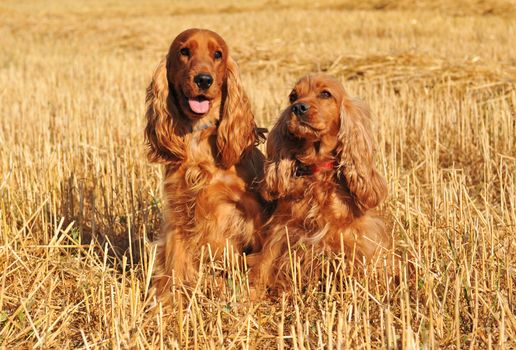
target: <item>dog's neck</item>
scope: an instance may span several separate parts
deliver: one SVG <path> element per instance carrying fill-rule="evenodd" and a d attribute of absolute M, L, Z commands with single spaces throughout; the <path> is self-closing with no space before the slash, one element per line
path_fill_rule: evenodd
<path fill-rule="evenodd" d="M 326 164 L 330 162 L 334 161 L 334 157 L 333 152 L 337 145 L 337 141 L 336 137 L 326 135 L 321 137 L 321 139 L 316 141 L 302 140 L 296 153 L 295 157 L 298 161 L 304 165 L 309 166 L 315 166 L 316 169 L 322 164 Z M 327 168 L 327 166 L 323 166 L 323 168 Z"/>
<path fill-rule="evenodd" d="M 332 160 L 328 161 L 306 165 L 298 161 L 296 162 L 295 173 L 294 173 L 296 177 L 308 176 L 313 175 L 320 173 L 330 173 L 334 170 L 335 166 L 335 161 Z"/>

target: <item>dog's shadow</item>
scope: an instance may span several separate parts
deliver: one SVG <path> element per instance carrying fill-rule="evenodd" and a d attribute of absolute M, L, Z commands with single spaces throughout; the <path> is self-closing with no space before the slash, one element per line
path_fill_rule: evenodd
<path fill-rule="evenodd" d="M 119 265 L 124 255 L 133 265 L 141 262 L 144 255 L 147 243 L 153 240 L 160 227 L 161 219 L 159 200 L 145 195 L 141 189 L 134 186 L 125 186 L 111 183 L 109 188 L 106 184 L 107 180 L 86 179 L 71 175 L 67 180 L 60 183 L 61 193 L 59 212 L 64 221 L 63 228 L 72 225 L 71 236 L 83 245 L 93 244 L 100 256 L 107 254 L 111 264 Z"/>

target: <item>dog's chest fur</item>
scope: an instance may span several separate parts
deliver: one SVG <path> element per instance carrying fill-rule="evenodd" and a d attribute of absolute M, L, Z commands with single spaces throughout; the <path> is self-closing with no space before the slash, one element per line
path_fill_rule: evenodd
<path fill-rule="evenodd" d="M 291 217 L 287 225 L 292 229 L 297 229 L 302 230 L 311 235 L 319 235 L 320 231 L 330 229 L 331 231 L 346 227 L 357 213 L 357 209 L 349 192 L 337 184 L 330 178 L 320 181 L 314 181 L 308 177 L 299 183 L 297 188 L 304 188 L 304 191 L 294 198 L 285 198 L 278 201 L 277 215 L 281 217 Z"/>

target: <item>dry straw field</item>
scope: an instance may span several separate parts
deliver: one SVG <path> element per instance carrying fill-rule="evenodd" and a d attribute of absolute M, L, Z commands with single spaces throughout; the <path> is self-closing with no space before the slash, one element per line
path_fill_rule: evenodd
<path fill-rule="evenodd" d="M 229 2 L 103 1 L 0 1 L 0 347 L 6 349 L 31 348 L 302 349 L 450 348 L 481 349 L 516 348 L 515 243 L 516 223 L 516 9 L 510 0 L 419 1 L 414 6 L 409 0 L 301 1 L 294 6 L 282 1 Z M 390 196 L 382 208 L 402 261 L 412 260 L 416 267 L 411 270 L 402 265 L 399 284 L 387 286 L 379 277 L 328 261 L 326 277 L 301 286 L 293 282 L 292 293 L 259 302 L 249 302 L 246 275 L 228 254 L 224 262 L 201 266 L 201 277 L 194 289 L 175 291 L 187 301 L 167 310 L 148 298 L 154 250 L 150 242 L 160 227 L 160 168 L 146 162 L 143 139 L 145 87 L 173 37 L 187 27 L 206 27 L 224 36 L 240 66 L 259 124 L 268 128 L 285 105 L 292 84 L 303 74 L 322 70 L 338 76 L 352 94 L 362 97 L 372 108 L 379 153 L 377 160 L 389 183 Z"/>

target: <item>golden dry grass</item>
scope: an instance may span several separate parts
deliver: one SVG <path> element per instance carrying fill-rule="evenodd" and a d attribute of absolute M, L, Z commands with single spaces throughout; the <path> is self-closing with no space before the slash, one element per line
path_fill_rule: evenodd
<path fill-rule="evenodd" d="M 516 347 L 515 291 L 516 173 L 516 80 L 515 7 L 510 1 L 419 1 L 415 7 L 411 1 L 302 1 L 295 7 L 284 1 L 255 1 L 237 5 L 231 2 L 169 2 L 155 0 L 150 3 L 90 1 L 86 2 L 0 1 L 0 266 L 0 343 L 3 348 L 197 348 L 317 349 L 328 348 L 431 348 L 508 349 Z M 322 281 L 323 288 L 313 281 L 278 299 L 255 303 L 248 301 L 246 275 L 238 270 L 229 254 L 224 264 L 203 266 L 201 279 L 194 290 L 176 292 L 188 301 L 167 310 L 147 300 L 154 250 L 149 241 L 160 228 L 160 169 L 146 162 L 143 140 L 144 91 L 153 70 L 175 35 L 187 27 L 208 27 L 224 36 L 238 61 L 260 125 L 270 126 L 286 103 L 288 91 L 298 76 L 320 69 L 339 76 L 351 93 L 362 97 L 374 111 L 380 163 L 390 185 L 390 197 L 382 208 L 403 261 L 411 255 L 418 266 L 411 272 L 402 265 L 400 285 L 386 290 L 375 275 L 353 274 L 340 265 Z M 215 277 L 219 269 L 226 269 L 226 279 Z"/>

